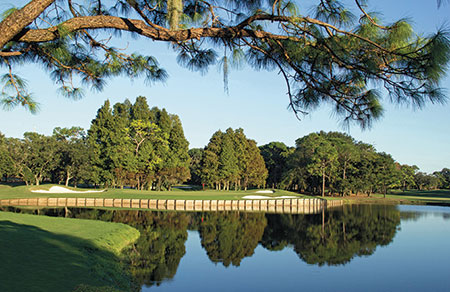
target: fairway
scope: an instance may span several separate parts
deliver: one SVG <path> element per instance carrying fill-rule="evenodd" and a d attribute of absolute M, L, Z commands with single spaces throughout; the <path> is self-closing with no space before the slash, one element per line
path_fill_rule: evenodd
<path fill-rule="evenodd" d="M 257 195 L 257 189 L 245 191 L 231 191 L 201 190 L 181 188 L 175 188 L 171 191 L 153 191 L 129 189 L 107 189 L 103 192 L 75 193 L 36 193 L 31 190 L 48 190 L 53 186 L 58 186 L 54 184 L 37 186 L 20 186 L 12 187 L 6 186 L 0 187 L 0 199 L 25 198 L 35 198 L 39 197 L 44 198 L 63 198 L 67 197 L 76 198 L 111 198 L 134 199 L 162 199 L 203 200 L 210 200 L 214 199 L 219 200 L 233 200 L 240 199 L 245 196 L 252 195 Z M 300 194 L 283 190 L 277 190 L 271 194 L 261 194 L 268 197 L 293 196 L 304 198 L 309 197 Z M 98 190 L 100 189 L 85 189 L 68 187 L 68 189 L 77 191 Z"/>
<path fill-rule="evenodd" d="M 131 290 L 132 285 L 131 280 L 120 262 L 120 252 L 139 237 L 139 232 L 128 225 L 78 219 L 61 218 L 0 212 L 0 256 L 2 260 L 0 271 L 2 278 L 0 282 L 0 291 L 72 291 L 81 283 L 86 286 L 99 287 L 113 287 L 123 290 Z"/>

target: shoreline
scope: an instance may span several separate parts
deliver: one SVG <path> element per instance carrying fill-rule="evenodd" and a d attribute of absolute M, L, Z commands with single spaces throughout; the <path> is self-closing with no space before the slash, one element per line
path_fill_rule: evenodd
<path fill-rule="evenodd" d="M 327 200 L 315 198 L 311 199 L 266 199 L 244 200 L 168 200 L 146 199 L 117 199 L 95 198 L 28 198 L 24 199 L 6 199 L 0 200 L 0 206 L 9 207 L 9 206 L 18 207 L 35 207 L 39 208 L 46 207 L 82 207 L 105 208 L 117 208 L 180 211 L 234 211 L 257 212 L 284 213 L 295 214 L 313 214 L 318 213 L 327 208 L 342 206 L 345 202 L 342 200 Z"/>

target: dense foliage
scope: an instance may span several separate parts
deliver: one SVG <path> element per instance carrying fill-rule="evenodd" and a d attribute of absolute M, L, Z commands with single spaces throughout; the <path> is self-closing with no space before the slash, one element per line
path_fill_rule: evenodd
<path fill-rule="evenodd" d="M 84 92 L 77 82 L 100 91 L 108 78 L 123 75 L 134 78 L 143 76 L 148 83 L 167 79 L 167 74 L 154 57 L 145 54 L 144 50 L 135 53 L 111 45 L 111 38 L 120 37 L 120 32 L 128 32 L 140 38 L 168 43 L 178 55 L 177 60 L 180 65 L 196 71 L 205 72 L 209 66 L 219 63 L 222 67 L 226 88 L 228 72 L 233 65 L 238 66 L 245 62 L 254 69 L 277 70 L 285 80 L 291 109 L 297 114 L 309 111 L 324 103 L 331 103 L 344 122 L 356 121 L 361 127 L 368 127 L 373 120 L 382 117 L 381 90 L 386 90 L 391 100 L 401 104 L 405 103 L 420 107 L 429 102 L 441 102 L 445 99 L 439 86 L 449 62 L 449 43 L 446 32 L 441 31 L 429 36 L 417 36 L 405 18 L 386 25 L 369 9 L 367 1 L 342 2 L 338 0 L 316 0 L 312 9 L 298 5 L 299 1 L 271 0 L 220 0 L 216 1 L 180 0 L 87 0 L 31 0 L 22 8 L 14 7 L 4 12 L 0 24 L 0 60 L 3 88 L 0 100 L 7 107 L 21 105 L 35 112 L 36 104 L 22 77 L 16 73 L 18 67 L 27 62 L 41 65 L 59 87 L 63 95 L 78 99 Z"/>
<path fill-rule="evenodd" d="M 88 134 L 87 141 L 93 153 L 94 182 L 115 186 L 132 186 L 138 189 L 170 189 L 172 185 L 184 182 L 190 177 L 189 168 L 190 159 L 188 153 L 188 142 L 185 137 L 179 116 L 168 114 L 165 108 L 161 110 L 155 107 L 150 109 L 144 97 L 138 97 L 133 105 L 128 100 L 123 103 L 118 103 L 111 109 L 108 101 L 98 110 L 96 118 L 92 122 Z"/>
<path fill-rule="evenodd" d="M 402 165 L 395 161 L 389 154 L 377 152 L 373 146 L 365 143 L 354 140 L 351 136 L 337 132 L 320 132 L 310 134 L 296 140 L 296 145 L 295 149 L 288 147 L 282 143 L 274 142 L 260 147 L 262 153 L 268 167 L 270 183 L 280 188 L 309 193 L 326 195 L 324 193 L 345 195 L 358 193 L 363 194 L 381 193 L 386 194 L 389 189 L 399 189 L 403 190 L 414 189 L 435 189 L 448 187 L 448 168 L 430 175 L 419 171 L 417 166 Z"/>
<path fill-rule="evenodd" d="M 84 183 L 116 187 L 130 186 L 139 189 L 170 189 L 172 185 L 182 183 L 190 177 L 189 167 L 188 142 L 185 138 L 181 122 L 178 116 L 167 113 L 166 109 L 149 108 L 144 97 L 138 97 L 133 105 L 127 100 L 123 103 L 116 103 L 112 110 L 108 101 L 98 110 L 97 115 L 93 120 L 87 134 L 79 127 L 65 128 L 55 128 L 52 137 L 29 132 L 24 134 L 24 139 L 6 138 L 0 135 L 0 169 L 2 176 L 16 177 L 28 184 L 39 184 L 43 181 L 76 185 L 80 183 Z"/>
<path fill-rule="evenodd" d="M 242 129 L 234 130 L 230 128 L 225 132 L 218 131 L 214 133 L 204 150 L 201 165 L 201 179 L 202 183 L 212 186 L 219 190 L 224 189 L 229 191 L 231 184 L 236 189 L 243 187 L 245 191 L 250 186 L 260 187 L 265 185 L 265 181 L 267 177 L 267 170 L 262 156 L 254 140 L 247 139 Z"/>

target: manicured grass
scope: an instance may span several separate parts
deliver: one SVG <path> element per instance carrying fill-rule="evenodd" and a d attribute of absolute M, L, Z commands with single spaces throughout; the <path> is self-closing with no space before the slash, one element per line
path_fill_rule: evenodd
<path fill-rule="evenodd" d="M 411 204 L 426 205 L 430 204 L 441 205 L 450 205 L 450 190 L 441 190 L 425 191 L 411 190 L 406 192 L 399 191 L 395 191 L 390 193 L 386 195 L 386 199 L 383 194 L 374 194 L 369 197 L 361 196 L 356 197 L 352 196 L 343 198 L 348 202 L 353 203 L 378 203 L 383 204 L 387 203 L 398 204 Z"/>
<path fill-rule="evenodd" d="M 282 190 L 276 190 L 274 194 L 256 193 L 257 190 L 239 191 L 228 191 L 204 190 L 177 189 L 175 188 L 171 191 L 142 191 L 131 189 L 108 189 L 104 192 L 90 193 L 76 193 L 72 194 L 66 193 L 57 194 L 37 193 L 30 192 L 33 190 L 47 190 L 54 185 L 48 184 L 47 185 L 37 186 L 23 186 L 0 188 L 0 199 L 23 198 L 32 198 L 41 197 L 45 198 L 58 197 L 70 197 L 74 198 L 78 197 L 99 198 L 148 199 L 174 199 L 197 200 L 205 199 L 206 200 L 216 199 L 221 200 L 229 200 L 240 199 L 244 196 L 251 195 L 262 195 L 270 197 L 287 196 L 291 196 L 308 197 L 295 193 Z M 68 187 L 71 189 L 79 191 L 88 190 L 79 188 L 76 189 Z"/>
<path fill-rule="evenodd" d="M 401 200 L 408 200 L 413 202 L 422 203 L 445 203 L 450 204 L 450 190 L 441 190 L 425 191 L 411 190 L 403 192 L 400 191 L 391 193 L 386 196 L 387 198 Z M 383 195 L 378 195 L 381 196 Z"/>
<path fill-rule="evenodd" d="M 1 260 L 0 269 L 0 291 L 74 291 L 78 286 L 78 291 L 131 291 L 133 286 L 130 277 L 120 262 L 120 251 L 139 238 L 139 232 L 128 225 L 89 220 L 62 218 L 0 212 L 0 256 Z"/>
<path fill-rule="evenodd" d="M 295 196 L 301 198 L 312 198 L 309 196 L 283 190 L 275 190 L 274 194 L 258 193 L 256 189 L 245 191 L 229 191 L 203 190 L 200 188 L 187 189 L 189 188 L 175 188 L 171 191 L 142 191 L 131 189 L 108 189 L 103 192 L 91 193 L 77 193 L 73 194 L 63 193 L 56 194 L 36 193 L 31 192 L 31 190 L 46 190 L 55 185 L 51 184 L 47 184 L 39 186 L 17 186 L 13 187 L 4 185 L 0 185 L 0 199 L 24 198 L 49 197 L 70 197 L 75 198 L 79 197 L 94 198 L 111 198 L 134 199 L 156 199 L 207 200 L 236 200 L 248 195 L 261 195 L 269 197 L 290 196 Z M 398 204 L 437 204 L 446 205 L 450 204 L 450 190 L 437 190 L 435 191 L 410 191 L 404 192 L 400 191 L 396 191 L 389 194 L 384 199 L 382 194 L 375 194 L 370 197 L 360 196 L 356 197 L 352 196 L 348 197 L 325 197 L 326 200 L 338 200 L 343 199 L 350 203 L 379 203 L 383 204 L 387 203 Z M 89 189 L 76 188 L 68 188 L 79 191 L 87 190 Z M 321 198 L 319 195 L 313 198 Z"/>

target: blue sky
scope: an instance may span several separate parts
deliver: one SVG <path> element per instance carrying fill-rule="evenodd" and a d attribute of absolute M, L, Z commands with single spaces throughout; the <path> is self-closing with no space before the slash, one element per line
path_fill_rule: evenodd
<path fill-rule="evenodd" d="M 40 113 L 33 115 L 20 108 L 9 111 L 0 110 L 0 131 L 8 137 L 22 137 L 24 132 L 33 131 L 50 135 L 54 127 L 80 126 L 87 129 L 97 110 L 108 98 L 112 103 L 123 102 L 127 97 L 133 102 L 138 95 L 146 96 L 150 105 L 165 108 L 170 112 L 180 116 L 191 148 L 205 146 L 214 132 L 228 128 L 243 128 L 247 136 L 257 141 L 258 145 L 263 145 L 272 141 L 281 141 L 292 147 L 296 139 L 312 132 L 322 131 L 341 131 L 346 132 L 358 140 L 375 145 L 377 150 L 389 153 L 400 163 L 415 164 L 423 171 L 430 172 L 450 166 L 450 102 L 443 106 L 430 104 L 424 110 L 416 110 L 391 104 L 385 99 L 385 115 L 380 121 L 376 122 L 370 130 L 362 131 L 355 124 L 348 130 L 343 129 L 326 104 L 298 122 L 293 113 L 287 110 L 288 100 L 283 79 L 275 72 L 259 72 L 245 67 L 241 70 L 231 70 L 229 78 L 229 94 L 224 94 L 222 75 L 214 66 L 203 76 L 178 66 L 175 55 L 167 45 L 147 40 L 126 39 L 121 46 L 128 46 L 129 50 L 151 55 L 157 57 L 161 66 L 169 72 L 169 78 L 165 84 L 158 83 L 147 87 L 141 79 L 130 80 L 125 78 L 116 78 L 109 80 L 103 92 L 92 92 L 87 89 L 83 100 L 73 101 L 57 95 L 56 87 L 44 71 L 36 65 L 28 65 L 18 68 L 17 72 L 27 79 L 31 90 L 41 106 Z M 450 29 L 450 2 L 437 10 L 436 0 L 427 1 L 419 0 L 373 0 L 369 2 L 371 10 L 383 12 L 383 19 L 390 20 L 407 17 L 411 19 L 416 31 L 425 35 L 445 25 Z M 442 85 L 450 93 L 450 78 L 446 77 Z M 11 7 L 2 1 L 0 11 Z M 16 1 L 5 1 L 11 3 Z"/>

